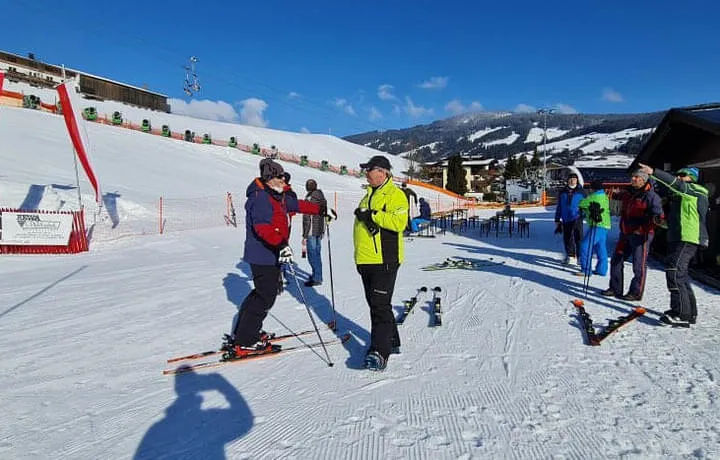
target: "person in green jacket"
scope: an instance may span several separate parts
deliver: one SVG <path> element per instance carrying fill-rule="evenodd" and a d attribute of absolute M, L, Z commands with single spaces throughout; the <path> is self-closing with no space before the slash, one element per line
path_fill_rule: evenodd
<path fill-rule="evenodd" d="M 391 352 L 399 352 L 400 342 L 391 302 L 398 270 L 404 258 L 404 242 L 403 233 L 407 224 L 408 202 L 404 193 L 392 183 L 391 164 L 386 157 L 379 155 L 373 157 L 366 163 L 360 164 L 360 168 L 366 172 L 369 187 L 354 213 L 356 217 L 353 230 L 354 258 L 358 271 L 362 279 L 366 299 L 370 308 L 371 324 L 371 335 L 370 344 L 365 361 L 365 368 L 372 370 L 384 370 Z"/>
<path fill-rule="evenodd" d="M 699 248 L 707 248 L 709 244 L 708 233 L 706 227 L 706 217 L 709 207 L 709 194 L 707 189 L 697 183 L 699 178 L 699 168 L 689 167 L 679 169 L 674 176 L 667 172 L 639 163 L 640 169 L 653 176 L 658 184 L 667 188 L 669 192 L 668 198 L 669 208 L 667 215 L 667 238 L 666 279 L 668 289 L 670 293 L 670 307 L 659 320 L 663 323 L 674 326 L 688 327 L 696 323 L 697 311 L 696 300 L 689 281 L 688 267 Z"/>
<path fill-rule="evenodd" d="M 596 180 L 591 183 L 591 193 L 578 204 L 579 208 L 585 217 L 589 225 L 589 230 L 585 233 L 580 246 L 580 259 L 581 271 L 576 274 L 582 276 L 591 276 L 592 254 L 596 254 L 597 262 L 594 273 L 601 276 L 606 276 L 608 269 L 608 257 L 606 245 L 607 236 L 611 226 L 609 199 L 605 193 L 602 181 Z"/>

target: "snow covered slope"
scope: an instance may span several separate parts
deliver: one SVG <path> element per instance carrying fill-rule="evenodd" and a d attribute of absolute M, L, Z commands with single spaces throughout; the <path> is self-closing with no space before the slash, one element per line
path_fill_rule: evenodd
<path fill-rule="evenodd" d="M 431 327 L 429 297 L 423 297 L 400 330 L 402 354 L 392 356 L 387 371 L 375 374 L 359 369 L 369 338 L 369 312 L 352 258 L 352 210 L 361 193 L 359 180 L 308 169 L 288 167 L 297 184 L 316 176 L 324 189 L 353 193 L 339 206 L 340 217 L 331 227 L 333 278 L 329 276 L 328 239 L 323 242 L 325 284 L 311 290 L 292 283 L 271 311 L 264 328 L 281 333 L 311 328 L 303 298 L 321 323 L 332 319 L 330 280 L 334 283 L 337 326 L 354 337 L 345 345 L 328 347 L 334 368 L 308 350 L 176 377 L 161 376 L 167 357 L 216 348 L 251 286 L 249 267 L 241 260 L 244 228 L 222 227 L 126 238 L 79 256 L 2 256 L 0 264 L 0 459 L 51 458 L 365 459 L 376 458 L 449 459 L 496 458 L 718 458 L 720 454 L 718 324 L 717 292 L 695 285 L 700 312 L 698 325 L 688 330 L 660 328 L 657 316 L 669 304 L 662 268 L 652 261 L 643 302 L 650 310 L 647 316 L 624 327 L 600 347 L 586 347 L 570 299 L 583 296 L 582 280 L 559 263 L 561 242 L 555 237 L 552 210 L 526 209 L 517 211 L 531 222 L 531 238 L 480 236 L 478 230 L 408 241 L 393 298 L 395 310 L 421 286 L 441 286 L 444 325 Z M 119 225 L 153 203 L 159 193 L 190 199 L 243 188 L 256 172 L 258 158 L 92 124 L 87 128 L 94 148 L 92 160 L 107 192 L 115 192 L 124 213 Z M 71 151 L 58 117 L 0 106 L 0 205 L 68 206 L 75 196 Z M 592 276 L 585 305 L 598 324 L 627 312 L 633 305 L 596 295 L 608 279 Z M 451 256 L 485 260 L 487 265 L 476 271 L 424 271 L 420 268 Z M 300 283 L 309 275 L 307 260 L 296 261 Z M 293 231 L 292 247 L 299 249 L 299 231 Z M 86 203 L 90 201 L 87 184 L 82 185 Z"/>

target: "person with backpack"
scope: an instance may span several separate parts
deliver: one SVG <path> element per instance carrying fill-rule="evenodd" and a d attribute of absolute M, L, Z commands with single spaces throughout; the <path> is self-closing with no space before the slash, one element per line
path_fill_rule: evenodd
<path fill-rule="evenodd" d="M 606 277 L 608 269 L 608 258 L 606 245 L 607 237 L 611 224 L 609 200 L 605 193 L 602 181 L 596 180 L 591 183 L 591 193 L 579 203 L 578 207 L 582 212 L 588 222 L 590 228 L 581 241 L 579 259 L 581 270 L 577 275 L 589 277 L 592 271 L 591 265 L 593 253 L 598 258 L 594 274 Z"/>
<path fill-rule="evenodd" d="M 407 223 L 406 230 L 411 228 L 412 215 L 411 217 L 413 207 L 412 206 L 411 199 L 414 200 L 415 207 L 419 206 L 418 205 L 418 199 L 417 195 L 413 190 L 408 187 L 407 181 L 403 181 L 401 184 L 401 189 L 405 195 L 407 200 L 408 206 L 408 210 Z"/>
<path fill-rule="evenodd" d="M 321 245 L 322 239 L 325 232 L 325 220 L 323 216 L 305 214 L 303 217 L 303 237 L 307 251 L 307 255 L 308 261 L 311 267 L 311 277 L 305 282 L 305 286 L 311 287 L 321 285 L 323 281 L 322 268 Z M 317 182 L 313 179 L 307 179 L 305 186 L 307 193 L 305 199 L 306 201 L 327 207 L 327 203 L 323 193 L 317 186 Z"/>
<path fill-rule="evenodd" d="M 690 283 L 688 271 L 689 265 L 698 250 L 709 246 L 709 239 L 706 224 L 706 218 L 709 206 L 709 194 L 707 189 L 698 183 L 700 171 L 695 167 L 687 167 L 679 169 L 674 176 L 667 172 L 639 163 L 639 169 L 657 179 L 657 184 L 668 189 L 667 238 L 666 281 L 670 296 L 670 309 L 665 311 L 660 321 L 666 325 L 688 327 L 697 321 L 697 303 Z"/>

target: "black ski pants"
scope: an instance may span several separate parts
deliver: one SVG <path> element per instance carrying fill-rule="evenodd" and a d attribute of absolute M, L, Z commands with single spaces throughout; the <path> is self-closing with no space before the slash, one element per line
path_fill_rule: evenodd
<path fill-rule="evenodd" d="M 562 226 L 563 234 L 563 239 L 566 255 L 570 257 L 576 257 L 580 255 L 580 247 L 583 236 L 583 221 L 581 217 L 575 220 L 568 222 L 563 222 Z"/>
<path fill-rule="evenodd" d="M 278 279 L 280 275 L 280 267 L 276 265 L 257 265 L 251 264 L 254 288 L 243 301 L 234 333 L 235 343 L 241 346 L 252 346 L 259 340 L 263 322 L 275 302 L 278 292 Z"/>
<path fill-rule="evenodd" d="M 393 346 L 400 346 L 399 335 L 392 306 L 392 297 L 394 290 L 397 273 L 399 266 L 392 266 L 385 264 L 370 264 L 366 265 L 357 265 L 357 269 L 362 279 L 366 300 L 370 308 L 371 324 L 371 338 L 369 351 L 377 351 L 383 358 L 387 359 Z"/>
<path fill-rule="evenodd" d="M 666 263 L 666 276 L 667 286 L 670 293 L 670 309 L 683 320 L 695 320 L 697 316 L 697 307 L 696 300 L 690 282 L 688 272 L 689 263 L 696 254 L 698 246 L 692 243 L 680 242 L 668 243 L 668 247 Z"/>
<path fill-rule="evenodd" d="M 646 235 L 630 234 L 621 234 L 611 259 L 610 280 L 609 288 L 618 296 L 623 295 L 624 283 L 624 262 L 632 257 L 633 267 L 633 277 L 629 288 L 628 293 L 643 298 L 645 283 L 647 272 L 647 262 L 648 254 L 654 235 L 651 233 Z"/>

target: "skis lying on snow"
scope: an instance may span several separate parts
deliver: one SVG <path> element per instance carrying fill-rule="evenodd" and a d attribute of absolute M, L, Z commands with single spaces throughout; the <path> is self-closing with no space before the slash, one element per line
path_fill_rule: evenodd
<path fill-rule="evenodd" d="M 453 258 L 447 258 L 445 261 L 427 266 L 421 268 L 424 271 L 431 271 L 453 269 L 477 270 L 483 267 L 498 265 L 501 265 L 505 263 L 504 261 L 498 262 L 493 260 L 492 258 L 488 259 L 475 259 Z"/>
<path fill-rule="evenodd" d="M 423 293 L 427 292 L 427 287 L 423 286 L 418 289 L 416 295 L 412 297 L 408 300 L 404 301 L 404 305 L 403 310 L 399 316 L 396 320 L 397 325 L 403 324 L 406 318 L 413 310 L 418 301 L 419 296 Z"/>
<path fill-rule="evenodd" d="M 214 368 L 247 361 L 267 358 L 322 346 L 320 341 L 287 347 L 273 344 L 271 348 L 250 353 L 241 357 L 229 358 L 230 359 L 221 358 L 217 360 L 205 361 L 193 364 L 186 364 L 174 369 L 167 369 L 163 371 L 163 375 L 173 375 L 186 373 L 204 369 Z M 352 336 L 348 332 L 344 335 L 323 341 L 325 345 L 342 344 L 348 342 Z"/>
<path fill-rule="evenodd" d="M 437 286 L 433 288 L 433 301 L 432 299 L 433 307 L 433 315 L 434 319 L 433 326 L 442 326 L 442 321 L 441 300 L 439 295 L 441 291 L 441 287 Z"/>
<path fill-rule="evenodd" d="M 593 346 L 599 346 L 606 338 L 619 329 L 630 322 L 644 315 L 646 311 L 645 308 L 639 306 L 634 308 L 630 313 L 613 320 L 609 320 L 607 326 L 597 333 L 590 316 L 585 310 L 583 301 L 577 299 L 572 301 L 578 312 L 583 329 L 587 337 L 589 344 Z"/>
<path fill-rule="evenodd" d="M 218 350 L 210 350 L 198 353 L 182 356 L 175 357 L 167 359 L 167 363 L 173 363 L 182 361 L 193 360 L 209 357 L 222 354 L 225 350 L 220 349 Z M 315 330 L 306 330 L 294 334 L 278 335 L 273 336 L 270 340 L 273 342 L 281 341 L 295 337 L 299 337 L 315 333 Z"/>

